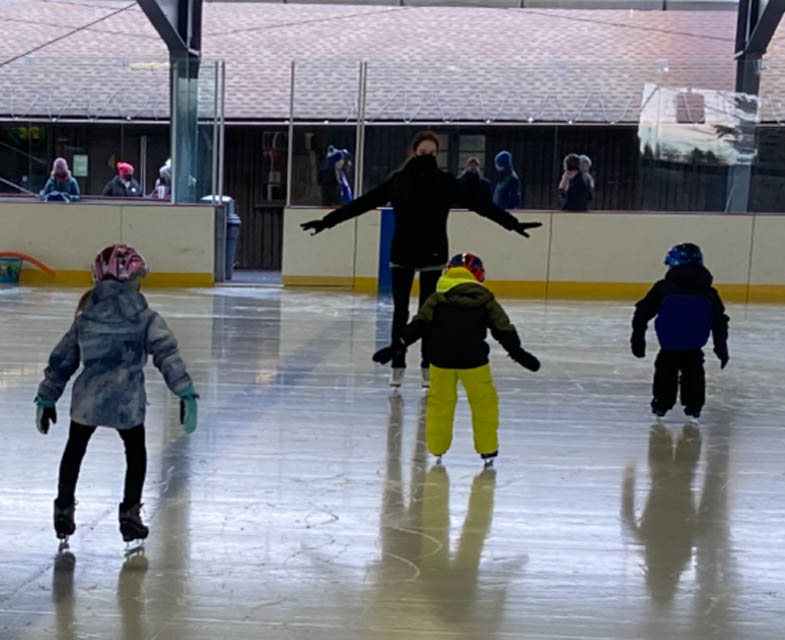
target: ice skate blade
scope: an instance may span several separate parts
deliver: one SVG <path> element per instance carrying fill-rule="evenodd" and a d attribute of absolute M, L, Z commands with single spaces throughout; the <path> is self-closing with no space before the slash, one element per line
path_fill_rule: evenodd
<path fill-rule="evenodd" d="M 136 540 L 126 541 L 126 545 L 124 551 L 124 556 L 127 558 L 137 555 L 143 555 L 145 551 L 145 539 L 134 539 Z"/>

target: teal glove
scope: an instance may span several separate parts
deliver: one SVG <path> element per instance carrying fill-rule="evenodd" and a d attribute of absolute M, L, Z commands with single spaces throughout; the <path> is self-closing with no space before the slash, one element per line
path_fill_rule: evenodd
<path fill-rule="evenodd" d="M 50 426 L 50 422 L 56 424 L 57 422 L 57 415 L 54 402 L 35 398 L 36 408 L 36 425 L 38 432 L 44 435 L 48 433 Z"/>
<path fill-rule="evenodd" d="M 178 394 L 180 398 L 180 422 L 184 427 L 185 433 L 192 433 L 196 430 L 198 419 L 198 415 L 197 400 L 199 397 L 192 385 L 187 388 Z"/>

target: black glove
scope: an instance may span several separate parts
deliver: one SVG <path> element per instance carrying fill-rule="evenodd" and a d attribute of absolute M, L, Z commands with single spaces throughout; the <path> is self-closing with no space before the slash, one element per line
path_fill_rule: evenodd
<path fill-rule="evenodd" d="M 45 406 L 41 403 L 37 403 L 36 422 L 37 430 L 42 434 L 47 434 L 51 424 L 57 424 L 57 414 L 54 406 Z"/>
<path fill-rule="evenodd" d="M 729 356 L 728 352 L 727 347 L 719 348 L 715 347 L 714 351 L 716 356 L 720 359 L 721 369 L 724 369 L 727 365 L 729 361 Z"/>
<path fill-rule="evenodd" d="M 644 358 L 646 354 L 646 345 L 644 337 L 633 336 L 631 340 L 631 348 L 633 355 L 637 358 Z"/>
<path fill-rule="evenodd" d="M 374 362 L 381 364 L 386 364 L 392 360 L 394 356 L 403 349 L 397 349 L 392 345 L 391 345 L 377 351 L 372 358 Z"/>
<path fill-rule="evenodd" d="M 316 235 L 328 228 L 324 221 L 321 219 L 309 221 L 300 225 L 304 231 L 310 231 L 314 232 L 310 235 Z"/>
<path fill-rule="evenodd" d="M 519 348 L 510 353 L 510 357 L 525 368 L 533 372 L 539 371 L 541 365 L 540 361 L 532 354 L 521 348 Z"/>
<path fill-rule="evenodd" d="M 530 236 L 527 232 L 527 229 L 532 229 L 542 227 L 542 223 L 538 222 L 519 222 L 517 226 L 513 230 L 526 238 L 530 238 Z"/>

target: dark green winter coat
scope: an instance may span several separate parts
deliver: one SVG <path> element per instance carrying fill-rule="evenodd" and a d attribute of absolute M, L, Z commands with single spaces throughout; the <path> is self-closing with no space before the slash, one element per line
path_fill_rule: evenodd
<path fill-rule="evenodd" d="M 404 333 L 403 338 L 407 345 L 421 338 L 425 339 L 428 360 L 436 367 L 454 369 L 470 369 L 488 364 L 490 348 L 486 340 L 488 330 L 509 354 L 520 348 L 521 342 L 518 333 L 492 292 L 478 282 L 468 270 L 463 268 L 451 268 L 439 281 L 436 292 L 428 298 Z"/>

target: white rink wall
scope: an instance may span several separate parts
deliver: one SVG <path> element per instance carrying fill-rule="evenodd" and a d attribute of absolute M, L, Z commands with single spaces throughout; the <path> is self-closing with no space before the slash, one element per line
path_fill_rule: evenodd
<path fill-rule="evenodd" d="M 113 243 L 131 244 L 144 255 L 151 268 L 148 284 L 190 286 L 209 285 L 213 283 L 214 262 L 215 214 L 212 205 L 169 205 L 133 204 L 124 201 L 116 203 L 76 203 L 70 204 L 17 202 L 0 202 L 0 251 L 15 251 L 25 253 L 42 261 L 58 273 L 54 281 L 25 264 L 21 281 L 34 284 L 90 284 L 89 266 L 100 248 Z"/>
<path fill-rule="evenodd" d="M 785 302 L 785 215 L 676 213 L 556 212 L 518 212 L 520 220 L 543 222 L 543 228 L 531 231 L 531 240 L 510 232 L 471 212 L 457 211 L 450 216 L 449 229 L 451 252 L 471 251 L 484 258 L 490 286 L 503 295 L 534 297 L 593 298 L 634 298 L 664 274 L 663 255 L 676 243 L 690 241 L 699 244 L 723 296 L 736 301 Z M 376 210 L 311 238 L 299 228 L 300 223 L 326 215 L 326 209 L 287 209 L 284 217 L 283 284 L 308 286 L 331 285 L 350 286 L 363 291 L 377 290 L 381 214 Z"/>

